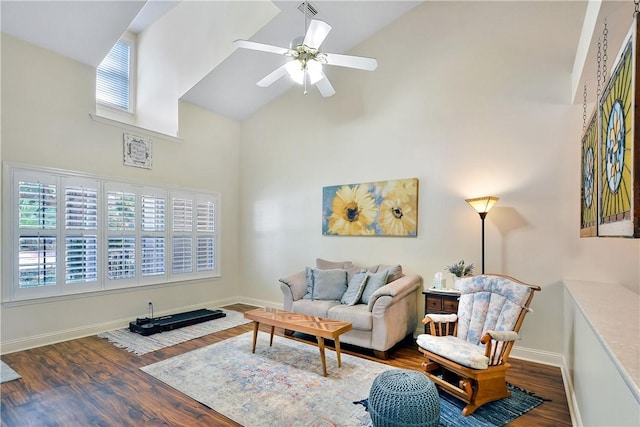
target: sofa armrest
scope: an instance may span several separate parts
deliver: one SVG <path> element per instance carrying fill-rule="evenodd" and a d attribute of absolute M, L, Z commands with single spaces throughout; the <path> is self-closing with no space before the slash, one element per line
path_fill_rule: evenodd
<path fill-rule="evenodd" d="M 289 288 L 291 293 L 292 301 L 300 300 L 307 292 L 306 271 L 302 271 L 298 272 L 284 278 L 280 278 L 279 280 L 283 285 L 281 285 L 282 290 L 284 294 L 286 288 L 282 287 L 284 285 Z"/>
<path fill-rule="evenodd" d="M 379 298 L 383 296 L 390 296 L 391 298 L 389 305 L 400 299 L 404 298 L 408 294 L 415 292 L 422 284 L 422 277 L 415 274 L 411 274 L 409 275 L 405 275 L 385 285 L 378 289 L 371 295 L 368 305 L 368 310 L 372 312 L 374 306 Z"/>

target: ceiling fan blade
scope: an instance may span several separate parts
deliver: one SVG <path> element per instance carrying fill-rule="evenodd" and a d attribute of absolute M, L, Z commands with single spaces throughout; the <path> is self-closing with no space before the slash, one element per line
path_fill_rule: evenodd
<path fill-rule="evenodd" d="M 289 53 L 290 49 L 282 47 L 244 40 L 240 39 L 233 42 L 236 47 L 267 52 L 272 53 L 285 55 Z"/>
<path fill-rule="evenodd" d="M 326 64 L 332 65 L 353 68 L 371 71 L 375 70 L 377 67 L 377 60 L 373 58 L 346 55 L 338 54 L 326 53 Z"/>
<path fill-rule="evenodd" d="M 317 81 L 315 85 L 323 97 L 329 97 L 335 94 L 335 90 L 329 81 L 325 74 L 319 81 Z"/>
<path fill-rule="evenodd" d="M 324 21 L 318 20 L 312 20 L 308 28 L 304 39 L 303 44 L 313 49 L 318 49 L 325 39 L 330 31 L 332 27 Z"/>
<path fill-rule="evenodd" d="M 287 64 L 285 63 L 269 74 L 261 80 L 257 82 L 257 86 L 263 87 L 267 87 L 274 83 L 278 79 L 287 74 L 286 66 Z"/>

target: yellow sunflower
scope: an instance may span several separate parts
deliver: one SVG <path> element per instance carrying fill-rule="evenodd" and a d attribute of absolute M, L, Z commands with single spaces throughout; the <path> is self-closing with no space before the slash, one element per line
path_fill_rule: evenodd
<path fill-rule="evenodd" d="M 416 211 L 408 200 L 410 200 L 403 188 L 399 188 L 401 191 L 389 193 L 380 206 L 379 227 L 385 235 L 406 235 L 415 234 L 417 225 Z"/>
<path fill-rule="evenodd" d="M 417 193 L 417 180 L 413 179 L 406 179 L 404 180 L 398 180 L 390 181 L 386 182 L 382 192 L 383 197 L 387 198 L 390 194 L 406 203 L 415 198 Z"/>
<path fill-rule="evenodd" d="M 375 203 L 366 187 L 356 185 L 352 187 L 345 185 L 338 190 L 332 201 L 332 213 L 329 218 L 328 228 L 331 233 L 339 235 L 371 235 L 373 230 L 369 227 L 376 220 L 376 208 Z"/>

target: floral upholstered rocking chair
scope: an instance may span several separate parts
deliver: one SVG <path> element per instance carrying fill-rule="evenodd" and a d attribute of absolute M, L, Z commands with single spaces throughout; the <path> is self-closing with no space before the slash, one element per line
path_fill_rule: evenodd
<path fill-rule="evenodd" d="M 427 360 L 422 364 L 427 376 L 440 388 L 467 403 L 462 412 L 464 416 L 470 415 L 483 404 L 510 396 L 506 383 L 505 373 L 511 366 L 507 361 L 525 316 L 528 311 L 535 291 L 539 291 L 541 287 L 526 284 L 508 276 L 494 275 L 482 275 L 465 278 L 459 281 L 458 288 L 461 293 L 457 314 L 427 314 L 422 322 L 429 327 L 430 334 L 422 334 L 417 337 L 418 348 L 425 356 Z"/>

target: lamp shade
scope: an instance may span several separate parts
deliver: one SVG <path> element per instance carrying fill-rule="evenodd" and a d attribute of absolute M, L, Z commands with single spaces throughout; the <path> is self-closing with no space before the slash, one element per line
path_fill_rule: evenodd
<path fill-rule="evenodd" d="M 494 205 L 498 202 L 499 198 L 494 196 L 485 196 L 476 198 L 466 199 L 467 204 L 468 203 L 480 214 L 489 212 Z"/>

